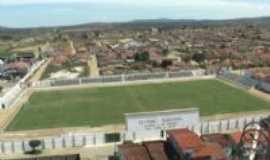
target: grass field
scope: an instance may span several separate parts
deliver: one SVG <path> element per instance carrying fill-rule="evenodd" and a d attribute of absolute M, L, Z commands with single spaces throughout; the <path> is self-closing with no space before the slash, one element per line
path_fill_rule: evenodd
<path fill-rule="evenodd" d="M 9 56 L 13 54 L 9 52 L 6 48 L 1 48 L 0 46 L 0 56 L 3 57 L 9 57 Z"/>
<path fill-rule="evenodd" d="M 270 104 L 247 93 L 239 89 L 233 88 L 216 80 L 203 80 L 199 81 L 181 82 L 130 86 L 95 88 L 59 91 L 47 91 L 34 93 L 28 104 L 26 104 L 16 117 L 13 122 L 9 125 L 8 130 L 18 130 L 75 126 L 99 126 L 118 123 L 124 123 L 124 117 L 123 113 L 135 112 L 152 111 L 193 107 L 199 107 L 202 115 L 209 115 L 235 112 L 261 110 L 259 109 L 269 109 Z"/>

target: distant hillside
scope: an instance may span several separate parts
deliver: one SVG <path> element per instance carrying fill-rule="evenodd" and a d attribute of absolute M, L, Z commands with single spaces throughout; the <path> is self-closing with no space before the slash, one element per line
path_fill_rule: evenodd
<path fill-rule="evenodd" d="M 238 19 L 220 20 L 191 20 L 193 19 L 181 20 L 164 19 L 146 20 L 136 20 L 129 23 L 131 24 L 143 24 L 160 25 L 165 23 L 169 24 L 188 25 L 228 25 L 237 25 L 241 24 L 260 25 L 269 25 L 270 27 L 270 17 L 261 17 L 257 18 L 244 18 Z"/>
<path fill-rule="evenodd" d="M 180 20 L 174 19 L 156 19 L 136 20 L 128 22 L 118 23 L 88 23 L 79 25 L 69 26 L 64 26 L 46 27 L 34 28 L 14 29 L 16 28 L 11 29 L 6 27 L 1 27 L 0 25 L 0 31 L 33 31 L 33 30 L 37 32 L 40 31 L 62 29 L 70 31 L 77 30 L 106 30 L 116 28 L 135 28 L 156 27 L 161 27 L 170 28 L 182 26 L 192 27 L 205 26 L 211 26 L 232 25 L 239 25 L 243 24 L 250 25 L 267 26 L 270 27 L 270 17 L 260 17 L 258 18 L 243 18 L 239 19 L 219 20 L 206 20 L 178 19 Z"/>
<path fill-rule="evenodd" d="M 73 26 L 61 27 L 62 29 L 71 30 L 103 30 L 117 28 L 134 28 L 138 29 L 142 28 L 151 27 L 172 28 L 181 26 L 192 27 L 214 26 L 233 25 L 243 25 L 241 24 L 250 25 L 264 26 L 270 27 L 270 17 L 261 17 L 259 18 L 243 18 L 239 19 L 221 20 L 195 20 L 189 19 L 185 20 L 163 19 L 138 20 L 122 23 L 93 23 L 78 25 Z"/>
<path fill-rule="evenodd" d="M 0 26 L 0 31 L 3 31 L 8 29 L 8 28 Z"/>

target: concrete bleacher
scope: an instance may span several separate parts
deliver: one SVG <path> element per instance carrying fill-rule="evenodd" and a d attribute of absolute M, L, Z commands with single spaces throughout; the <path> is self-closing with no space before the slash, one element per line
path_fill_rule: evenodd
<path fill-rule="evenodd" d="M 226 71 L 218 75 L 217 78 L 227 81 L 228 81 L 234 84 L 239 87 L 240 87 L 244 89 L 249 89 L 253 87 L 254 87 L 259 90 L 264 92 L 270 94 L 270 83 L 261 80 L 257 80 L 253 78 L 252 79 L 252 75 L 247 73 L 243 76 Z"/>
<path fill-rule="evenodd" d="M 258 81 L 248 76 L 243 76 L 240 80 L 239 82 L 243 85 L 249 87 L 250 88 L 257 85 L 258 83 Z"/>
<path fill-rule="evenodd" d="M 257 89 L 269 94 L 270 92 L 270 83 L 264 82 L 265 81 L 261 81 L 255 86 L 256 88 Z"/>
<path fill-rule="evenodd" d="M 229 81 L 240 87 L 245 89 L 249 89 L 257 85 L 258 83 L 258 81 L 254 79 L 249 75 L 245 75 L 243 76 L 229 72 L 230 71 L 226 71 L 222 73 L 217 76 L 219 78 L 223 80 Z"/>

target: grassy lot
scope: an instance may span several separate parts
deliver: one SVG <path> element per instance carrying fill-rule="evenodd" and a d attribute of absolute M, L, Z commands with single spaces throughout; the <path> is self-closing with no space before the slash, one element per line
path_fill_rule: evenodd
<path fill-rule="evenodd" d="M 85 77 L 89 76 L 89 70 L 88 66 L 84 65 L 76 64 L 71 64 L 65 63 L 64 65 L 58 66 L 50 64 L 48 66 L 42 76 L 41 79 L 46 79 L 50 78 L 50 74 L 63 70 L 67 70 L 71 72 L 74 72 L 73 68 L 76 67 L 83 67 L 83 71 L 84 72 L 80 73 L 79 77 Z"/>
<path fill-rule="evenodd" d="M 61 70 L 62 68 L 58 66 L 56 66 L 49 64 L 46 69 L 41 78 L 42 79 L 46 79 L 50 77 L 50 74 Z"/>
<path fill-rule="evenodd" d="M 202 115 L 209 115 L 234 112 L 249 111 L 264 109 L 269 109 L 270 104 L 247 93 L 239 89 L 233 88 L 215 80 L 204 80 L 200 81 L 180 82 L 171 83 L 155 84 L 133 86 L 110 87 L 73 90 L 47 92 L 39 92 L 34 94 L 28 103 L 24 107 L 9 126 L 7 130 L 18 130 L 74 126 L 98 126 L 117 123 L 124 123 L 124 118 L 123 113 L 134 112 L 153 111 L 192 107 L 199 107 Z"/>
<path fill-rule="evenodd" d="M 6 48 L 1 48 L 0 46 L 0 56 L 3 57 L 9 57 L 12 53 L 7 50 Z"/>

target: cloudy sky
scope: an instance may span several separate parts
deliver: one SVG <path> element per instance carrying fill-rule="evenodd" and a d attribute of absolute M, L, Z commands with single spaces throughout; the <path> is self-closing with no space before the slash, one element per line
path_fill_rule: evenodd
<path fill-rule="evenodd" d="M 270 0 L 0 0 L 0 26 L 17 27 L 33 27 L 44 26 L 67 25 L 78 24 L 92 22 L 117 22 L 128 21 L 136 19 L 151 19 L 160 18 L 183 19 L 227 19 L 243 17 L 247 17 L 270 16 Z"/>

